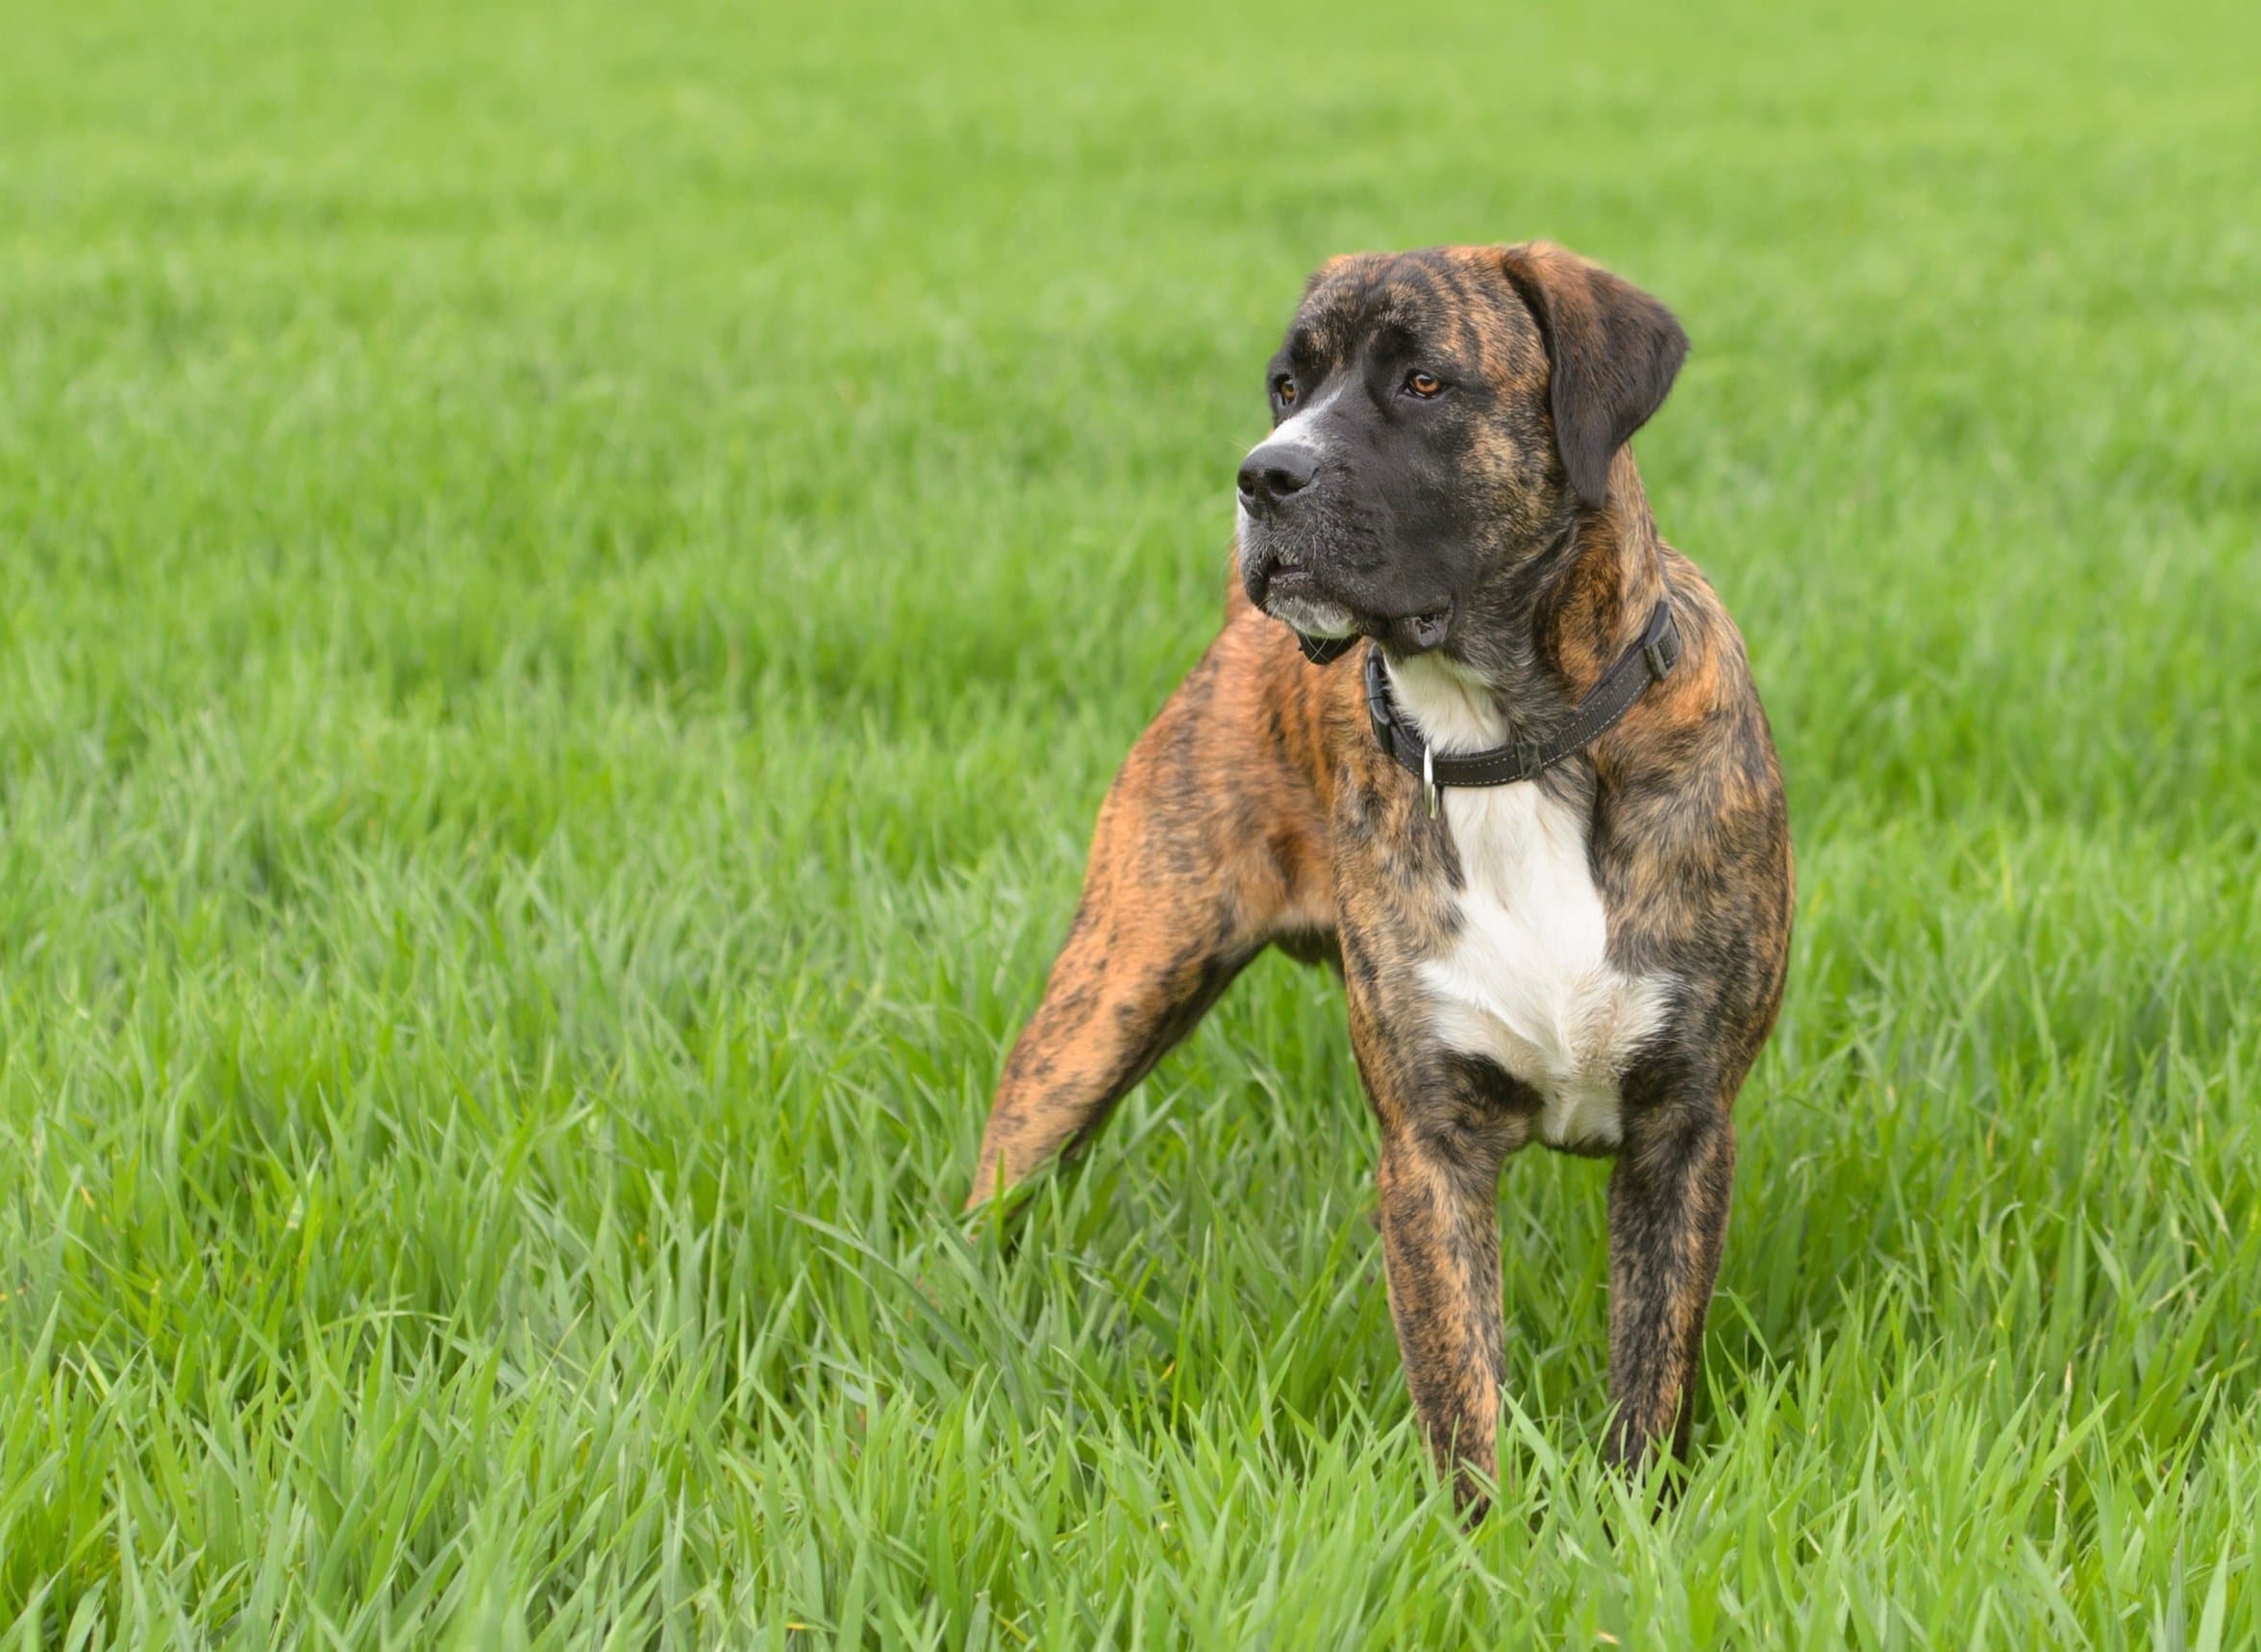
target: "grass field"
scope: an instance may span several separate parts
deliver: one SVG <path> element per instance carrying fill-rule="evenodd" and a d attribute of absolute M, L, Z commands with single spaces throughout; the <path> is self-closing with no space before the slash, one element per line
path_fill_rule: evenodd
<path fill-rule="evenodd" d="M 1571 10 L 1090 8 L 18 8 L 0 79 L 0 1646 L 1428 1644 L 2252 1645 L 2261 1636 L 2261 21 L 2252 11 L 1916 4 L 1868 23 L 1620 0 Z M 1788 1006 L 1740 1106 L 1742 1163 L 1688 1494 L 1659 1514 L 1597 1468 L 1604 1377 L 1603 1167 L 1533 1154 L 1505 1177 L 1511 1416 L 1493 1517 L 1459 1531 L 1413 1439 L 1368 1217 L 1375 1143 L 1329 977 L 1266 959 L 1032 1208 L 1014 1255 L 954 1223 L 990 1083 L 1069 915 L 1090 817 L 1116 759 L 1215 626 L 1236 458 L 1264 424 L 1259 373 L 1305 271 L 1331 250 L 1547 234 L 1615 264 L 1677 307 L 1697 352 L 1640 454 L 1665 533 L 1707 569 L 1749 633 L 1790 779 L 1802 899 Z"/>

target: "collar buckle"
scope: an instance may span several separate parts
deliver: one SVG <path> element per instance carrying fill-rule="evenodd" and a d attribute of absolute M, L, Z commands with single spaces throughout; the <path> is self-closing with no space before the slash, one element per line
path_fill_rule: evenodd
<path fill-rule="evenodd" d="M 1668 604 L 1660 603 L 1642 640 L 1641 653 L 1652 680 L 1660 681 L 1667 678 L 1679 659 L 1682 650 L 1681 639 Z"/>

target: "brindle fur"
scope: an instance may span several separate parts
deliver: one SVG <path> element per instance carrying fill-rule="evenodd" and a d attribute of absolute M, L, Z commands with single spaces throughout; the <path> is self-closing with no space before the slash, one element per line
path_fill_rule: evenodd
<path fill-rule="evenodd" d="M 1772 1024 L 1782 990 L 1791 916 L 1791 851 L 1780 776 L 1740 635 L 1702 574 L 1659 540 L 1625 435 L 1670 383 L 1678 329 L 1652 300 L 1557 248 L 1539 245 L 1335 259 L 1313 279 L 1295 327 L 1317 351 L 1356 314 L 1413 313 L 1453 334 L 1502 394 L 1453 481 L 1517 548 L 1469 585 L 1454 655 L 1489 680 L 1519 737 L 1545 739 L 1635 637 L 1668 588 L 1685 656 L 1616 727 L 1537 782 L 1588 814 L 1590 866 L 1607 916 L 1608 962 L 1628 974 L 1673 977 L 1667 1020 L 1621 1075 L 1619 1146 L 1609 1186 L 1611 1457 L 1637 1468 L 1659 1444 L 1685 1452 L 1706 1306 L 1720 1261 L 1733 1168 L 1729 1107 Z M 1038 1009 L 1010 1052 L 983 1137 L 970 1206 L 980 1206 L 1093 1134 L 1113 1103 L 1191 1026 L 1240 969 L 1266 945 L 1340 959 L 1356 1063 L 1380 1129 L 1379 1215 L 1391 1305 L 1414 1403 L 1436 1461 L 1473 1512 L 1492 1472 L 1503 1360 L 1497 1181 L 1503 1160 L 1532 1138 L 1539 1096 L 1495 1063 L 1448 1048 L 1430 1035 L 1419 966 L 1451 943 L 1463 874 L 1448 826 L 1422 807 L 1417 782 L 1380 752 L 1368 728 L 1358 649 L 1324 669 L 1304 662 L 1289 629 L 1254 606 L 1235 580 L 1222 632 L 1131 751 L 1102 807 L 1082 898 Z"/>

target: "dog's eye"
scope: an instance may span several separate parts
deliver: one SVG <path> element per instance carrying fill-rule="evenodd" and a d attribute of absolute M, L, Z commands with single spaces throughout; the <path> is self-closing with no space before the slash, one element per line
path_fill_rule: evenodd
<path fill-rule="evenodd" d="M 1294 381 L 1291 377 L 1282 376 L 1274 382 L 1274 393 L 1283 406 L 1292 406 L 1297 399 L 1298 389 Z"/>
<path fill-rule="evenodd" d="M 1419 398 L 1427 399 L 1436 396 L 1444 387 L 1442 382 L 1434 376 L 1424 371 L 1416 370 L 1407 376 L 1404 385 L 1407 392 Z"/>

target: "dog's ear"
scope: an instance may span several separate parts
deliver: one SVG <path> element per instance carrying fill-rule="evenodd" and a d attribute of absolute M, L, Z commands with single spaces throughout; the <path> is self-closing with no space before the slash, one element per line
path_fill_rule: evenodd
<path fill-rule="evenodd" d="M 1661 406 L 1686 355 L 1689 340 L 1675 315 L 1657 300 L 1603 268 L 1543 240 L 1503 249 L 1506 275 L 1539 321 L 1552 367 L 1550 396 L 1557 444 L 1572 487 L 1587 505 L 1599 507 L 1605 499 L 1609 465 L 1616 452 Z"/>

